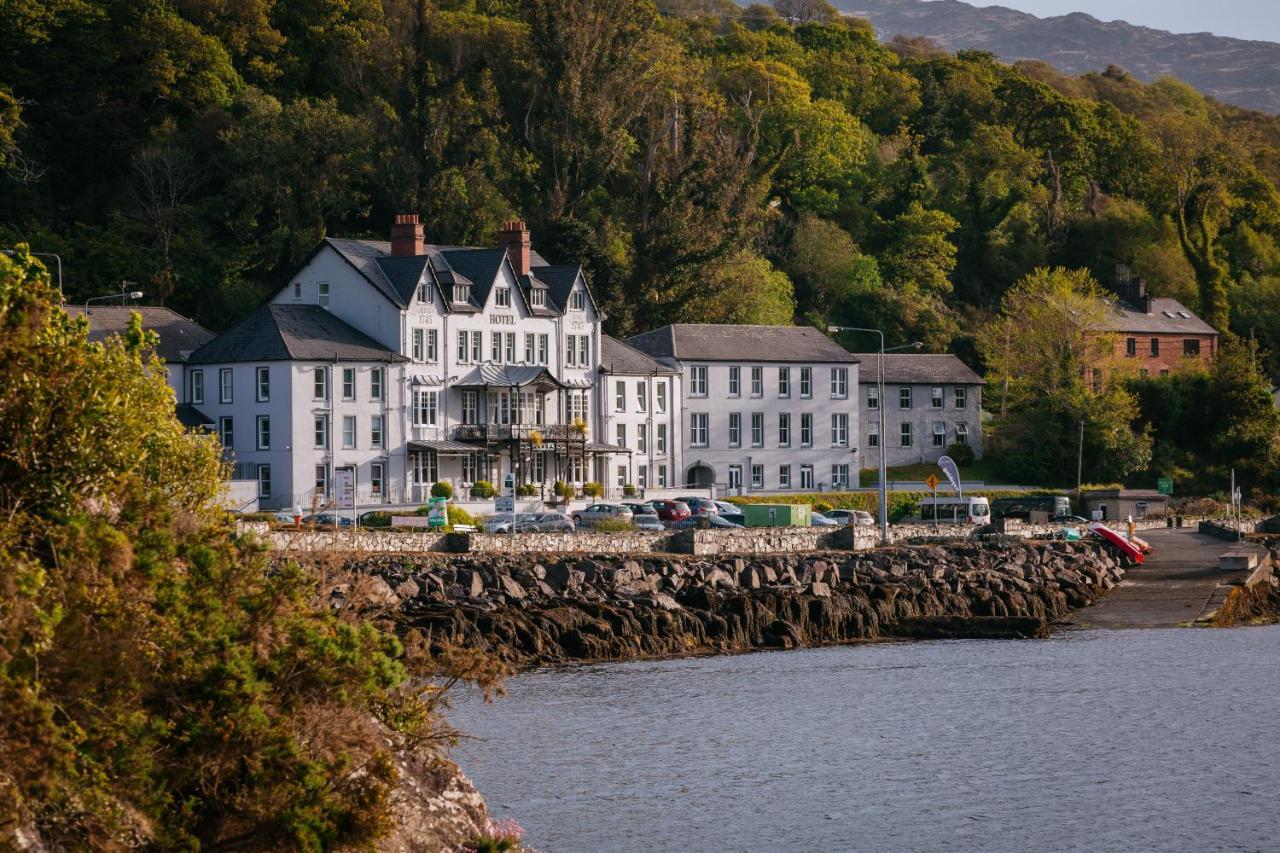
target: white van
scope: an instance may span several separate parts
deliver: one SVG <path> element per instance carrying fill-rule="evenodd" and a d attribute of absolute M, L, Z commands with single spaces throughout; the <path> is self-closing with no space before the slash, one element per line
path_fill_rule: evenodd
<path fill-rule="evenodd" d="M 988 524 L 992 518 L 988 499 L 984 497 L 975 497 L 961 498 L 951 497 L 949 498 L 930 498 L 922 499 L 918 507 L 918 515 L 922 522 L 948 524 Z"/>

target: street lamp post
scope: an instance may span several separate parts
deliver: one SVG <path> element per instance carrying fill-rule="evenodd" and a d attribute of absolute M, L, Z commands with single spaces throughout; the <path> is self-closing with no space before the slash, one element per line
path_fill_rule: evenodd
<path fill-rule="evenodd" d="M 884 387 L 884 355 L 888 352 L 907 349 L 920 349 L 924 345 L 920 342 L 886 349 L 883 331 L 878 329 L 832 325 L 828 327 L 828 333 L 849 332 L 873 333 L 879 336 L 880 346 L 877 362 L 877 369 L 879 436 L 878 454 L 879 468 L 879 519 L 881 534 L 881 544 L 888 544 L 889 539 L 888 526 L 887 491 L 887 467 L 885 450 L 887 440 L 885 414 L 886 401 Z"/>
<path fill-rule="evenodd" d="M 63 293 L 63 284 L 62 261 L 60 257 L 57 253 L 45 252 L 28 252 L 29 255 L 40 257 L 51 257 L 55 259 L 57 264 L 57 272 L 59 293 Z M 16 255 L 16 250 L 11 248 L 0 249 L 0 253 L 11 256 Z"/>
<path fill-rule="evenodd" d="M 142 298 L 144 294 L 140 291 L 135 290 L 131 291 L 127 290 L 123 290 L 119 292 L 93 297 L 86 299 L 84 305 L 87 311 L 90 304 L 97 301 L 102 301 L 120 298 L 122 306 L 125 305 L 127 300 L 137 300 Z M 125 281 L 121 283 L 126 286 L 134 284 L 133 282 Z"/>

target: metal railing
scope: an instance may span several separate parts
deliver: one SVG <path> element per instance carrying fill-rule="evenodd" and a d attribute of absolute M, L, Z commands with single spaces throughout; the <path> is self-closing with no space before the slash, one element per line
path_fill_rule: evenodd
<path fill-rule="evenodd" d="M 546 440 L 553 441 L 585 441 L 589 433 L 589 429 L 579 432 L 569 425 L 557 424 L 538 425 L 524 424 L 480 424 L 476 425 L 461 425 L 454 428 L 454 440 L 504 441 L 517 439 L 528 440 L 536 432 Z"/>

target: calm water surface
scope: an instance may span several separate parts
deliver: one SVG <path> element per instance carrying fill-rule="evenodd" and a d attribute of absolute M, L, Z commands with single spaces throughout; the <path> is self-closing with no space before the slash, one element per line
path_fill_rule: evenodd
<path fill-rule="evenodd" d="M 1280 850 L 1280 626 L 1222 631 L 1188 629 L 1070 633 L 1049 641 L 916 643 L 768 653 L 680 661 L 615 664 L 526 674 L 510 680 L 507 697 L 491 705 L 463 700 L 453 720 L 474 737 L 455 756 L 481 789 L 496 816 L 515 816 L 539 851 L 915 850 Z"/>

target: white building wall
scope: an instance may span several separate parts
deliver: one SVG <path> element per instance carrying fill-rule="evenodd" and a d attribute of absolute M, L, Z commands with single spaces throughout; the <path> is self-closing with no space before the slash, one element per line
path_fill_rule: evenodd
<path fill-rule="evenodd" d="M 832 490 L 833 466 L 847 466 L 848 485 L 856 486 L 864 457 L 859 440 L 858 364 L 805 364 L 745 361 L 738 363 L 681 361 L 683 393 L 683 438 L 682 481 L 691 484 L 690 476 L 700 465 L 714 470 L 714 482 L 721 491 L 729 490 L 731 466 L 742 466 L 742 493 L 808 490 L 802 480 L 802 467 L 812 465 L 814 490 Z M 833 446 L 831 415 L 840 413 L 848 418 L 848 446 Z M 693 422 L 696 414 L 706 414 L 709 432 L 706 446 L 694 445 Z M 707 369 L 708 385 L 706 396 L 693 395 L 692 373 L 695 366 Z M 832 370 L 847 370 L 847 395 L 832 397 Z M 763 446 L 752 446 L 752 413 L 764 414 Z M 729 428 L 732 412 L 741 416 L 741 445 L 730 446 Z M 752 396 L 751 367 L 763 369 L 763 394 Z M 812 417 L 812 444 L 806 448 L 801 441 L 802 415 Z M 780 444 L 780 415 L 790 415 L 790 446 Z M 739 367 L 740 383 L 738 396 L 730 395 L 730 367 Z M 801 370 L 811 369 L 811 396 L 801 395 Z M 763 486 L 752 487 L 752 468 L 763 465 Z M 779 369 L 788 369 L 789 396 L 782 396 Z M 783 476 L 783 466 L 789 466 L 789 486 Z"/>
<path fill-rule="evenodd" d="M 257 363 L 211 364 L 189 365 L 186 370 L 189 382 L 192 374 L 201 373 L 204 378 L 204 403 L 193 403 L 214 421 L 217 434 L 222 435 L 223 418 L 232 418 L 231 443 L 224 446 L 228 460 L 236 465 L 233 477 L 239 479 L 256 479 L 259 465 L 270 465 L 271 494 L 260 501 L 264 509 L 292 506 L 293 495 L 299 488 L 294 475 L 294 412 L 292 383 L 293 373 L 291 362 L 263 362 Z M 257 419 L 260 415 L 270 418 L 270 449 L 260 451 L 257 446 Z M 269 400 L 258 401 L 256 382 L 258 367 L 266 367 L 270 376 Z M 221 372 L 231 370 L 232 380 L 232 399 L 226 403 L 221 394 Z"/>
<path fill-rule="evenodd" d="M 879 451 L 884 448 L 886 465 L 890 467 L 936 462 L 957 439 L 961 422 L 967 426 L 969 443 L 978 458 L 982 456 L 981 385 L 970 385 L 885 382 L 885 435 L 880 437 L 880 447 L 872 447 L 872 436 L 879 424 L 879 411 L 870 406 L 874 385 L 874 364 L 867 364 L 868 381 L 863 383 L 859 392 L 864 467 L 878 467 L 880 463 Z M 902 424 L 911 424 L 911 447 L 902 446 Z M 908 409 L 902 405 L 902 388 L 910 388 L 911 405 Z M 940 408 L 933 405 L 933 389 L 941 389 L 943 404 Z M 964 406 L 957 406 L 956 388 L 964 389 Z M 941 444 L 935 444 L 934 434 L 941 435 Z M 937 424 L 942 424 L 944 432 L 935 432 Z"/>
<path fill-rule="evenodd" d="M 325 244 L 315 255 L 270 301 L 274 304 L 293 305 L 320 304 L 320 284 L 329 284 L 329 310 L 355 328 L 375 339 L 392 351 L 402 352 L 401 328 L 402 310 L 374 287 L 333 248 Z"/>
<path fill-rule="evenodd" d="M 600 319 L 589 298 L 582 310 L 568 310 L 564 315 L 534 316 L 524 301 L 509 265 L 504 264 L 480 311 L 449 313 L 433 283 L 423 290 L 429 299 L 414 299 L 406 310 L 395 306 L 327 245 L 271 301 L 276 304 L 320 304 L 320 283 L 328 283 L 328 311 L 411 361 L 402 365 L 386 365 L 386 399 L 377 404 L 367 397 L 369 364 L 358 365 L 358 395 L 356 401 L 341 400 L 341 369 L 346 363 L 330 364 L 330 401 L 313 400 L 311 372 L 315 363 L 272 364 L 273 400 L 263 407 L 236 391 L 236 401 L 228 408 L 216 403 L 218 365 L 206 365 L 204 412 L 216 420 L 225 415 L 234 417 L 236 461 L 248 465 L 271 464 L 272 497 L 263 501 L 264 508 L 298 504 L 309 513 L 317 465 L 325 465 L 331 481 L 335 467 L 354 466 L 357 472 L 357 497 L 362 504 L 370 499 L 370 465 L 381 462 L 385 467 L 384 494 L 393 502 L 425 501 L 430 483 L 415 484 L 407 441 L 452 441 L 463 422 L 463 391 L 457 383 L 482 364 L 540 365 L 563 382 L 586 386 L 579 391 L 554 391 L 543 396 L 543 424 L 565 424 L 569 393 L 586 393 L 588 440 L 610 440 L 596 435 L 597 416 L 594 384 L 599 366 L 601 338 Z M 437 393 L 436 423 L 414 425 L 412 405 L 414 387 Z M 438 455 L 436 479 L 451 482 L 457 490 L 469 485 L 460 455 Z M 488 468 L 476 476 L 498 484 L 513 467 L 502 446 L 491 448 Z M 255 416 L 270 413 L 274 443 L 270 451 L 257 451 L 253 443 Z M 368 446 L 369 422 L 374 413 L 383 413 L 386 448 L 381 451 Z M 459 356 L 459 332 L 481 335 L 481 359 Z M 505 341 L 500 359 L 493 360 L 492 338 L 497 333 L 516 335 L 514 358 L 508 360 Z M 342 448 L 342 418 L 348 414 L 357 417 L 357 448 Z M 329 449 L 314 447 L 314 417 L 329 416 Z M 587 362 L 566 353 L 568 337 L 589 339 Z M 478 393 L 478 422 L 484 424 L 494 422 L 485 391 Z M 248 394 L 253 394 L 253 365 L 231 365 L 244 378 Z M 414 359 L 414 328 L 425 331 L 422 359 Z M 496 306 L 500 286 L 511 289 L 511 306 Z M 546 334 L 548 349 L 545 365 L 539 362 L 537 341 Z M 534 360 L 526 359 L 525 334 L 535 334 Z M 566 475 L 548 461 L 546 483 Z M 436 332 L 436 352 L 429 353 L 427 332 Z M 678 418 L 678 399 L 671 390 L 669 409 Z M 678 429 L 673 429 L 668 441 L 677 442 Z M 586 289 L 580 278 L 574 289 Z M 673 466 L 669 478 L 680 476 Z"/>
<path fill-rule="evenodd" d="M 596 402 L 601 441 L 631 449 L 631 454 L 612 454 L 603 462 L 599 476 L 603 485 L 612 492 L 627 484 L 650 489 L 683 485 L 681 415 L 681 383 L 679 374 L 600 373 L 597 379 Z M 666 409 L 658 409 L 659 386 L 665 387 Z M 665 450 L 659 450 L 658 437 L 660 427 L 665 430 Z M 617 387 L 619 382 L 623 384 L 622 405 L 618 405 L 619 396 Z M 641 409 L 640 386 L 644 388 L 645 404 Z M 644 448 L 640 447 L 641 427 L 644 427 Z"/>

